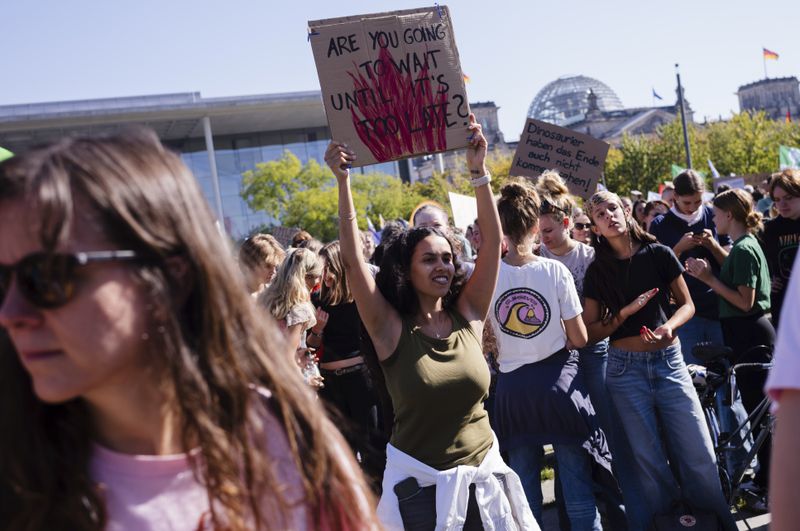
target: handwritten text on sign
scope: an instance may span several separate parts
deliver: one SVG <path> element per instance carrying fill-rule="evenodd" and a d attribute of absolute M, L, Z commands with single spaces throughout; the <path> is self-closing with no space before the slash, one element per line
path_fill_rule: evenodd
<path fill-rule="evenodd" d="M 356 151 L 358 166 L 463 147 L 467 146 L 469 107 L 465 93 L 464 83 L 448 10 L 443 6 L 438 8 L 420 9 L 309 22 L 312 46 L 319 76 L 326 113 L 333 138 L 346 143 Z"/>
<path fill-rule="evenodd" d="M 596 191 L 597 182 L 602 172 L 609 145 L 590 136 L 534 119 L 528 119 L 518 145 L 509 174 L 517 176 L 537 177 L 547 170 L 557 170 L 572 193 L 587 199 Z"/>

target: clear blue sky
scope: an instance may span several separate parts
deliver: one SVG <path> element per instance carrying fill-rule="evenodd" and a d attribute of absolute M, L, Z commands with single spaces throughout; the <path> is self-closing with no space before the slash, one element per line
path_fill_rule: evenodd
<path fill-rule="evenodd" d="M 471 101 L 493 100 L 501 107 L 500 125 L 509 140 L 519 137 L 530 100 L 547 83 L 563 75 L 584 74 L 607 83 L 628 107 L 650 105 L 652 87 L 670 104 L 675 98 L 674 62 L 679 62 L 686 94 L 699 119 L 725 117 L 738 110 L 737 86 L 763 78 L 762 46 L 779 53 L 780 60 L 767 62 L 770 77 L 800 75 L 800 38 L 796 27 L 800 16 L 799 0 L 678 0 L 654 2 L 644 0 L 547 2 L 538 0 L 442 1 L 451 8 L 463 69 L 473 80 L 466 86 Z M 306 40 L 306 20 L 424 6 L 423 2 L 377 0 L 340 2 L 322 1 L 231 0 L 213 2 L 206 0 L 28 0 L 3 2 L 0 48 L 3 52 L 0 105 L 9 104 L 192 91 L 200 91 L 204 97 L 315 90 L 320 87 L 310 47 Z"/>

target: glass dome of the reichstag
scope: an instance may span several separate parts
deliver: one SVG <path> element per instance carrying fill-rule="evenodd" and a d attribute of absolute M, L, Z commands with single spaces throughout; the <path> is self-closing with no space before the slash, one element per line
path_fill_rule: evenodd
<path fill-rule="evenodd" d="M 531 103 L 528 113 L 529 117 L 562 126 L 581 120 L 589 109 L 589 100 L 590 90 L 597 98 L 597 106 L 600 111 L 618 110 L 623 108 L 621 101 L 611 88 L 600 81 L 586 76 L 579 75 L 562 77 L 548 84 L 540 90 Z"/>

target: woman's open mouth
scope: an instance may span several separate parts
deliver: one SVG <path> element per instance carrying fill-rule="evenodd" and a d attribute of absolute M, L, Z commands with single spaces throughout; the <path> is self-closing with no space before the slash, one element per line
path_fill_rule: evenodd
<path fill-rule="evenodd" d="M 448 284 L 450 280 L 449 276 L 445 275 L 437 275 L 432 278 L 433 281 L 438 284 L 442 285 L 446 285 Z"/>

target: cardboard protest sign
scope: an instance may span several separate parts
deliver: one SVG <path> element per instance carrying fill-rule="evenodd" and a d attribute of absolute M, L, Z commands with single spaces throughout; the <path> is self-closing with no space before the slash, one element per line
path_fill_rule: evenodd
<path fill-rule="evenodd" d="M 609 147 L 607 143 L 574 131 L 534 119 L 528 119 L 516 150 L 509 175 L 535 177 L 549 169 L 558 171 L 571 193 L 587 199 L 596 191 L 597 183 L 602 171 Z"/>
<path fill-rule="evenodd" d="M 467 147 L 469 107 L 451 20 L 447 6 L 427 8 L 315 21 L 309 21 L 310 38 L 320 81 L 326 115 L 333 139 L 348 144 L 357 154 L 355 165 L 360 166 L 394 160 L 415 155 Z"/>

